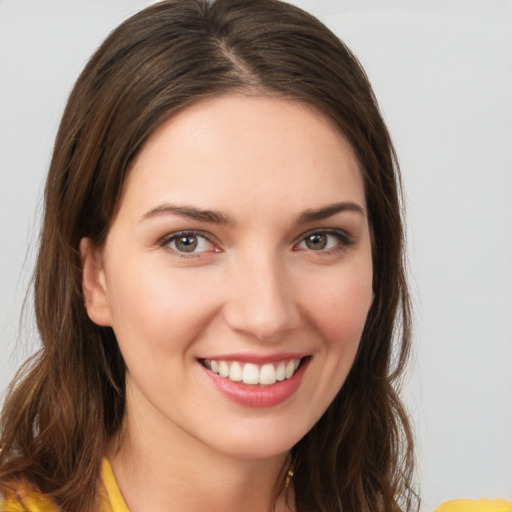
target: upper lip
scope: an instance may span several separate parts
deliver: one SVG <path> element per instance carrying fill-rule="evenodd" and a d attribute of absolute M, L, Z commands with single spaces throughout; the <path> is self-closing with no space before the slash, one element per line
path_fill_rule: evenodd
<path fill-rule="evenodd" d="M 280 353 L 266 354 L 266 355 L 250 353 L 236 353 L 210 355 L 205 357 L 199 358 L 201 360 L 208 359 L 208 360 L 231 361 L 235 361 L 249 363 L 253 363 L 259 365 L 270 363 L 274 363 L 294 359 L 301 359 L 307 356 L 307 353 L 299 352 L 278 352 Z"/>

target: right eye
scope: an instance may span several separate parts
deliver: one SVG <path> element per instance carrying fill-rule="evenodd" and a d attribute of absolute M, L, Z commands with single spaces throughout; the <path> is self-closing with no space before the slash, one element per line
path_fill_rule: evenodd
<path fill-rule="evenodd" d="M 168 247 L 181 255 L 196 254 L 212 251 L 215 251 L 215 247 L 206 237 L 201 235 L 196 232 L 179 232 L 177 233 L 173 233 L 162 240 L 162 245 Z"/>

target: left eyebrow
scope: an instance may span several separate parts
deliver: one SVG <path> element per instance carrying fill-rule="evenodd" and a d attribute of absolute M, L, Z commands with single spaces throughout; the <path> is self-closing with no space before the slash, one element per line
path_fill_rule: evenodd
<path fill-rule="evenodd" d="M 334 203 L 318 209 L 307 210 L 298 216 L 297 224 L 304 224 L 310 222 L 326 219 L 340 212 L 353 212 L 366 217 L 366 213 L 365 209 L 356 203 L 352 202 L 342 202 L 338 203 Z"/>

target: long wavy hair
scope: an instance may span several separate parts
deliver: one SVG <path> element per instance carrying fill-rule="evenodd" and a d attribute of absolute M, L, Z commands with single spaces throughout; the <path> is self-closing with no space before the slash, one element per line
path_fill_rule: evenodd
<path fill-rule="evenodd" d="M 125 400 L 125 366 L 111 328 L 95 325 L 85 313 L 78 242 L 85 236 L 102 246 L 118 206 L 122 187 L 134 158 L 154 131 L 175 112 L 201 99 L 227 93 L 266 94 L 309 104 L 332 120 L 356 151 L 363 174 L 372 242 L 374 302 L 369 313 L 354 365 L 343 387 L 321 419 L 292 450 L 297 511 L 354 511 L 377 512 L 411 511 L 418 505 L 413 486 L 413 444 L 410 426 L 396 390 L 407 359 L 410 341 L 410 310 L 404 271 L 400 179 L 395 153 L 368 80 L 356 58 L 338 38 L 315 18 L 295 7 L 275 0 L 168 0 L 152 6 L 131 17 L 113 31 L 88 62 L 71 92 L 57 135 L 45 190 L 45 211 L 35 278 L 35 309 L 42 347 L 18 373 L 5 402 L 1 419 L 0 490 L 10 492 L 15 482 L 24 479 L 54 500 L 66 512 L 96 511 L 101 460 L 106 444 L 122 424 Z"/>

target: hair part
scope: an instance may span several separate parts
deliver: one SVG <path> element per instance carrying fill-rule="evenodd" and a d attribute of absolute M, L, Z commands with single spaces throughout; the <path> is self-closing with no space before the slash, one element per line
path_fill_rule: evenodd
<path fill-rule="evenodd" d="M 295 7 L 275 0 L 169 0 L 149 7 L 122 23 L 104 42 L 89 61 L 72 90 L 57 135 L 45 190 L 45 212 L 35 278 L 35 310 L 42 348 L 27 364 L 13 383 L 1 415 L 0 489 L 13 493 L 15 482 L 23 477 L 57 502 L 63 511 L 84 512 L 96 511 L 101 458 L 108 440 L 119 430 L 124 412 L 124 363 L 111 328 L 97 326 L 87 317 L 81 283 L 80 239 L 88 237 L 100 246 L 104 241 L 117 210 L 125 179 L 137 154 L 156 129 L 174 113 L 201 99 L 227 93 L 268 94 L 306 103 L 330 119 L 354 148 L 362 168 L 371 234 L 375 300 L 370 310 L 353 368 L 335 400 L 312 430 L 292 450 L 297 511 L 323 511 L 364 510 L 370 512 L 411 511 L 418 505 L 412 484 L 413 468 L 413 440 L 407 417 L 393 384 L 403 373 L 410 345 L 410 314 L 403 258 L 403 232 L 400 201 L 400 181 L 395 152 L 367 77 L 355 57 L 338 38 L 312 16 Z"/>

